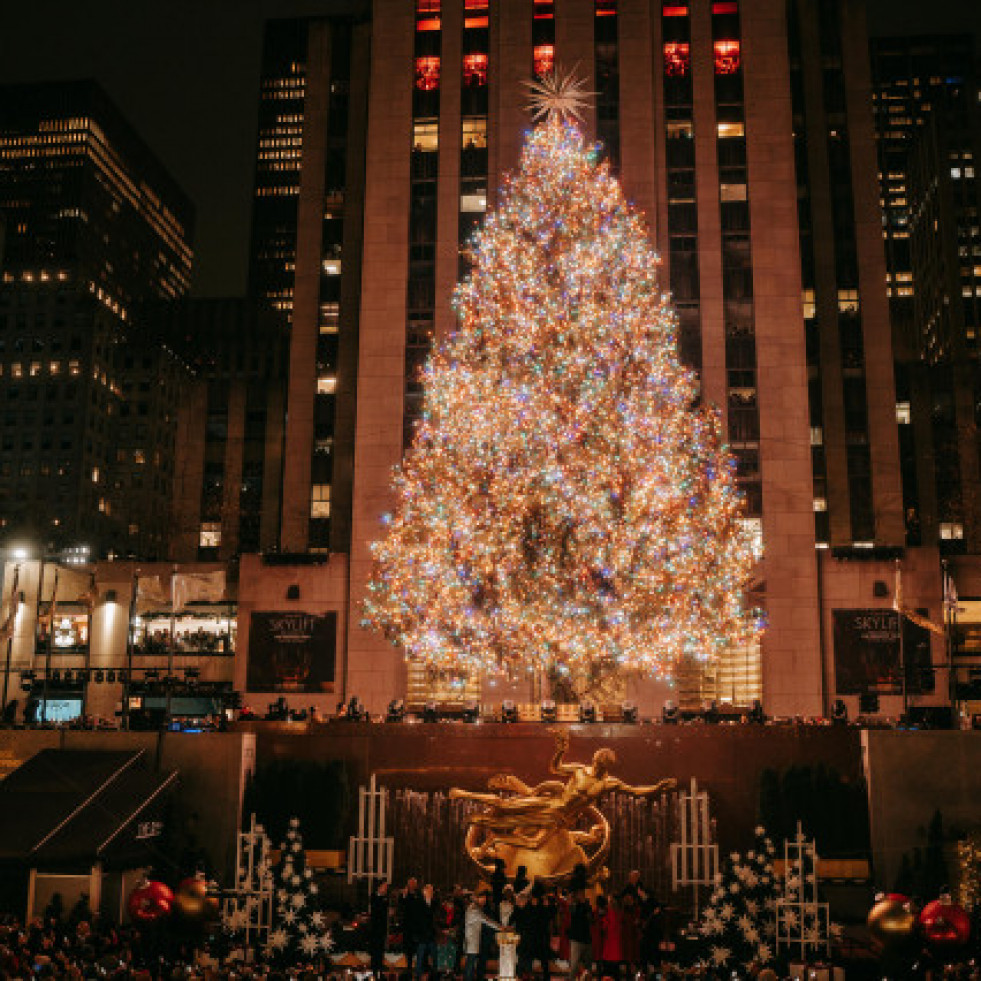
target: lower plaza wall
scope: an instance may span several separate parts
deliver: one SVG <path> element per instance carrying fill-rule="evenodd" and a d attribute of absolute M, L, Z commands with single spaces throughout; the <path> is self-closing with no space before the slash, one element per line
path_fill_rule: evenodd
<path fill-rule="evenodd" d="M 598 747 L 609 746 L 618 754 L 613 773 L 628 783 L 642 784 L 673 776 L 685 790 L 694 776 L 708 793 L 721 853 L 745 847 L 759 818 L 761 777 L 768 768 L 783 774 L 790 766 L 834 769 L 846 782 L 868 780 L 873 886 L 891 888 L 904 853 L 924 844 L 923 830 L 939 808 L 948 827 L 962 833 L 981 827 L 981 732 L 864 730 L 854 726 L 597 724 L 568 726 L 571 738 L 567 759 L 585 762 Z M 396 724 L 331 722 L 326 724 L 284 723 L 241 724 L 228 733 L 138 733 L 32 729 L 0 729 L 0 779 L 43 748 L 147 749 L 152 765 L 180 771 L 175 820 L 196 839 L 217 870 L 229 878 L 234 865 L 234 835 L 241 811 L 242 794 L 251 768 L 276 760 L 343 761 L 349 783 L 348 833 L 356 833 L 357 791 L 374 774 L 379 784 L 393 791 L 439 792 L 455 786 L 482 791 L 493 773 L 510 772 L 532 783 L 545 778 L 554 745 L 551 726 L 537 724 Z"/>

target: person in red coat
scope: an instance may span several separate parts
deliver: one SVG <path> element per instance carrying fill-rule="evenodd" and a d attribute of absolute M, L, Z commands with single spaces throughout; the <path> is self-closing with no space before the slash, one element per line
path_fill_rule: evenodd
<path fill-rule="evenodd" d="M 619 968 L 624 959 L 624 954 L 622 940 L 622 916 L 618 902 L 615 897 L 610 897 L 607 902 L 605 910 L 601 911 L 598 917 L 600 927 L 601 939 L 600 953 L 597 959 L 601 962 L 604 976 L 615 978 L 619 977 Z"/>
<path fill-rule="evenodd" d="M 640 963 L 640 910 L 637 902 L 630 893 L 624 893 L 620 901 L 621 933 L 621 951 L 623 960 L 627 963 L 629 968 Z"/>

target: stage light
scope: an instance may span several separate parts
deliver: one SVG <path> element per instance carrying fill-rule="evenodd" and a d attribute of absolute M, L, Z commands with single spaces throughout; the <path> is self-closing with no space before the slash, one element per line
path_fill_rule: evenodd
<path fill-rule="evenodd" d="M 555 701 L 551 699 L 546 699 L 541 702 L 540 709 L 540 722 L 553 722 L 557 721 L 557 707 Z"/>
<path fill-rule="evenodd" d="M 680 720 L 680 710 L 671 700 L 667 700 L 662 708 L 662 722 L 666 724 L 678 724 Z"/>
<path fill-rule="evenodd" d="M 501 709 L 502 722 L 507 723 L 513 723 L 518 722 L 519 718 L 517 706 L 514 701 L 509 699 L 502 702 L 502 711 Z"/>
<path fill-rule="evenodd" d="M 104 672 L 101 670 L 96 670 L 94 675 L 94 679 L 97 684 L 100 684 L 104 682 Z"/>
<path fill-rule="evenodd" d="M 580 703 L 579 712 L 579 719 L 581 723 L 595 723 L 597 720 L 597 713 L 596 706 L 591 702 Z"/>
<path fill-rule="evenodd" d="M 479 705 L 475 702 L 468 702 L 463 709 L 462 716 L 464 723 L 475 723 L 479 721 L 480 712 Z"/>
<path fill-rule="evenodd" d="M 747 719 L 752 723 L 761 724 L 765 724 L 766 718 L 762 703 L 759 699 L 754 699 Z"/>
<path fill-rule="evenodd" d="M 116 683 L 116 673 L 114 669 L 110 669 L 107 674 L 107 682 L 111 684 Z"/>
<path fill-rule="evenodd" d="M 53 669 L 50 673 L 50 682 L 56 684 L 61 683 L 61 673 L 60 669 Z"/>
<path fill-rule="evenodd" d="M 399 723 L 404 721 L 405 713 L 404 701 L 401 699 L 392 699 L 387 707 L 386 716 L 386 721 L 392 723 Z"/>
<path fill-rule="evenodd" d="M 623 723 L 635 724 L 639 722 L 638 708 L 633 702 L 627 701 L 621 705 L 621 714 Z"/>
<path fill-rule="evenodd" d="M 845 702 L 840 698 L 835 700 L 832 707 L 832 721 L 837 724 L 846 724 L 848 721 L 848 710 Z"/>
<path fill-rule="evenodd" d="M 425 723 L 434 723 L 438 721 L 438 710 L 435 702 L 431 701 L 424 706 L 422 714 L 422 721 Z"/>

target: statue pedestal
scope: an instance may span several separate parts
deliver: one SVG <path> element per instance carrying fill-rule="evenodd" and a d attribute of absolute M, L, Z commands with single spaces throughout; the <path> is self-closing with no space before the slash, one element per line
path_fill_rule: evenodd
<path fill-rule="evenodd" d="M 498 965 L 498 977 L 504 981 L 513 981 L 516 976 L 517 950 L 518 935 L 511 933 L 498 933 L 497 937 L 499 946 Z"/>

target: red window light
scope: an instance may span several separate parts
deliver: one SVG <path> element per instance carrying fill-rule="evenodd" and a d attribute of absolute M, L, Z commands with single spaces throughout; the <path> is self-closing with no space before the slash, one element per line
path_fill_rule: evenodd
<path fill-rule="evenodd" d="M 533 18 L 537 20 L 541 19 L 545 19 L 549 20 L 554 19 L 554 4 L 553 0 L 534 0 L 533 14 Z"/>
<path fill-rule="evenodd" d="M 616 16 L 617 12 L 616 0 L 595 0 L 595 16 L 599 17 Z"/>
<path fill-rule="evenodd" d="M 662 8 L 662 15 L 665 17 L 687 17 L 689 12 L 687 5 L 671 4 L 665 4 Z"/>
<path fill-rule="evenodd" d="M 428 56 L 415 58 L 415 87 L 422 91 L 434 91 L 439 88 L 440 72 L 440 58 L 435 56 Z"/>
<path fill-rule="evenodd" d="M 481 28 L 487 28 L 489 24 L 489 20 L 487 16 L 480 16 L 476 17 L 466 17 L 464 21 L 464 26 L 466 29 Z"/>
<path fill-rule="evenodd" d="M 416 0 L 416 32 L 438 31 L 441 27 L 440 13 L 441 7 L 441 0 Z"/>
<path fill-rule="evenodd" d="M 488 11 L 488 0 L 465 0 L 465 11 Z"/>
<path fill-rule="evenodd" d="M 731 14 L 738 14 L 738 4 L 737 0 L 715 0 L 712 5 L 712 13 L 716 15 Z"/>
<path fill-rule="evenodd" d="M 463 59 L 462 78 L 464 86 L 471 87 L 479 87 L 487 84 L 488 62 L 488 55 L 479 53 L 465 55 Z"/>
<path fill-rule="evenodd" d="M 686 42 L 670 42 L 664 44 L 664 72 L 667 77 L 682 77 L 689 74 L 691 62 L 690 45 Z"/>
<path fill-rule="evenodd" d="M 715 74 L 720 75 L 734 74 L 739 70 L 741 63 L 741 46 L 739 40 L 716 40 L 714 44 L 714 52 Z"/>
<path fill-rule="evenodd" d="M 555 54 L 554 45 L 548 44 L 536 46 L 533 51 L 533 65 L 535 75 L 539 78 L 543 78 L 553 73 L 554 66 L 554 60 Z"/>

